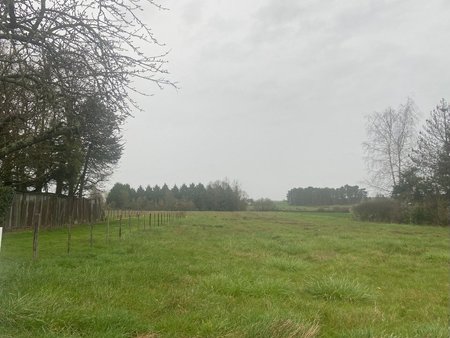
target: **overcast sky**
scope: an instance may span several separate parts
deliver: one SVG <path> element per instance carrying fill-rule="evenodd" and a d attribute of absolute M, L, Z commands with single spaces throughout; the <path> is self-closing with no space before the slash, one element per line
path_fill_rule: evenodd
<path fill-rule="evenodd" d="M 404 103 L 408 96 L 414 99 L 424 118 L 443 96 L 449 100 L 450 88 L 450 0 L 444 0 L 239 0 L 179 0 L 161 2 L 169 11 L 148 10 L 147 20 L 157 38 L 166 44 L 169 78 L 178 83 L 179 89 L 166 88 L 162 91 L 148 84 L 137 84 L 152 97 L 134 97 L 143 109 L 127 122 L 124 129 L 125 150 L 121 162 L 106 188 L 117 182 L 128 183 L 133 186 L 208 182 L 225 178 L 238 181 L 251 198 L 267 197 L 278 200 L 284 199 L 289 188 L 306 186 L 337 187 L 345 184 L 362 185 L 366 175 L 361 144 L 365 139 L 365 114 Z M 153 56 L 158 50 L 150 47 L 147 52 Z"/>

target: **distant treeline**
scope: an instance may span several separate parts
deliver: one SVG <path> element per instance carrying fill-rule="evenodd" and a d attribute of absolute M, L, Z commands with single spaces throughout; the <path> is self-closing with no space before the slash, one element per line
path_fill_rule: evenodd
<path fill-rule="evenodd" d="M 308 206 L 331 205 L 347 205 L 359 203 L 367 197 L 367 193 L 365 189 L 362 189 L 357 186 L 352 186 L 346 185 L 339 188 L 319 188 L 315 187 L 299 188 L 294 188 L 288 191 L 287 196 L 288 203 L 291 205 Z"/>
<path fill-rule="evenodd" d="M 201 183 L 188 185 L 184 184 L 178 188 L 176 185 L 170 188 L 165 184 L 161 187 L 157 185 L 144 188 L 140 186 L 136 189 L 132 188 L 129 184 L 116 183 L 107 196 L 107 203 L 111 208 L 139 210 L 173 210 L 232 211 L 245 210 L 247 205 L 246 195 L 236 183 L 231 184 L 227 181 L 216 181 L 205 186 Z"/>

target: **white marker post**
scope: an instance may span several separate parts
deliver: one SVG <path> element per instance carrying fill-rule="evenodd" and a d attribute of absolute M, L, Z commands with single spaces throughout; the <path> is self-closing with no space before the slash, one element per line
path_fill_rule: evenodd
<path fill-rule="evenodd" d="M 1 249 L 2 237 L 2 233 L 3 227 L 0 227 L 0 251 Z"/>

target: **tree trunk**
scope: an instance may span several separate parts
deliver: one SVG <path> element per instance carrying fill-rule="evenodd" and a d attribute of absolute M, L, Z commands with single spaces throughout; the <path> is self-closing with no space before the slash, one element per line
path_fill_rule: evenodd
<path fill-rule="evenodd" d="M 83 198 L 83 194 L 85 182 L 87 170 L 90 158 L 90 156 L 92 148 L 92 143 L 90 143 L 88 147 L 85 159 L 82 175 L 81 175 L 79 183 L 79 198 Z"/>
<path fill-rule="evenodd" d="M 56 184 L 55 194 L 59 196 L 63 195 L 62 194 L 63 185 L 63 181 L 62 178 L 57 178 L 56 181 L 57 181 Z"/>

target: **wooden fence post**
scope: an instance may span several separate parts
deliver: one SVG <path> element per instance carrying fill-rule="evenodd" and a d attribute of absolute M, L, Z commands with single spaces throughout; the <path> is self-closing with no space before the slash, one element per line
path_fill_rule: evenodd
<path fill-rule="evenodd" d="M 67 250 L 67 254 L 71 253 L 70 252 L 71 246 L 71 232 L 72 222 L 72 218 L 69 218 L 68 227 L 68 233 Z"/>
<path fill-rule="evenodd" d="M 93 243 L 93 222 L 91 218 L 90 225 L 90 246 L 92 249 Z"/>
<path fill-rule="evenodd" d="M 109 243 L 110 229 L 110 217 L 108 214 L 107 219 L 107 236 L 106 240 L 108 244 Z"/>
<path fill-rule="evenodd" d="M 122 214 L 120 214 L 119 219 L 119 239 L 121 239 L 122 233 Z"/>
<path fill-rule="evenodd" d="M 41 214 L 38 214 L 38 219 L 35 221 L 33 235 L 33 258 L 35 261 L 38 257 L 38 238 L 39 228 L 41 220 Z"/>

